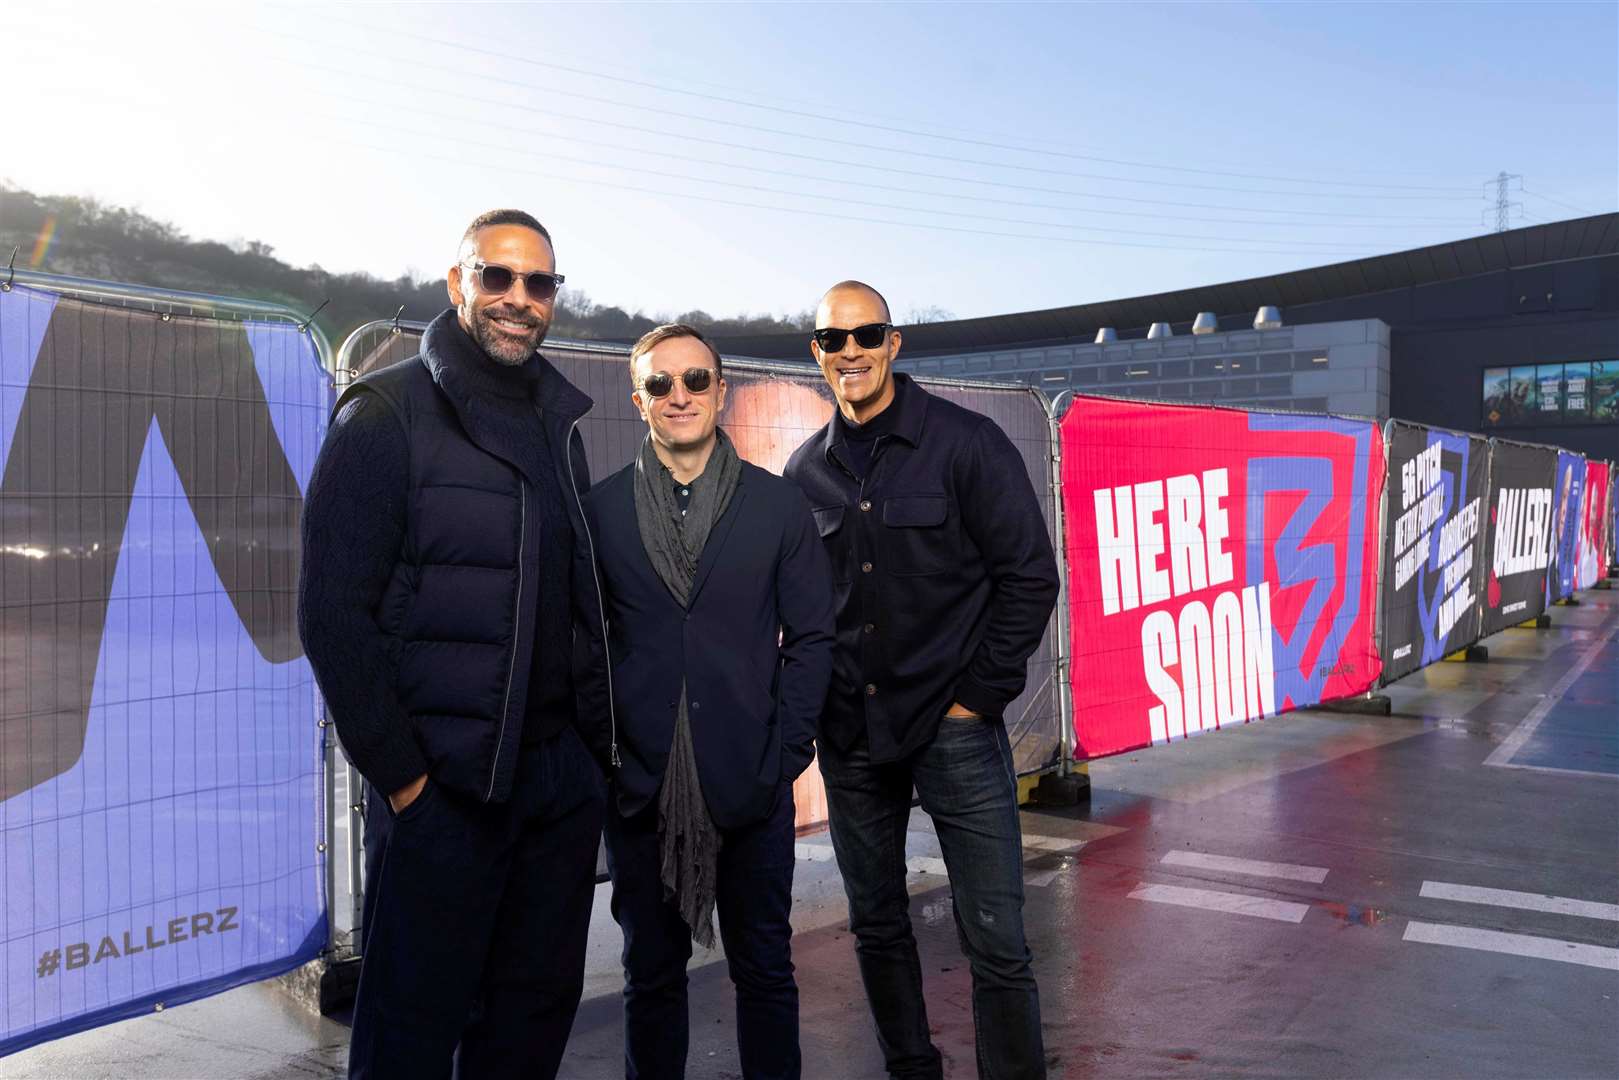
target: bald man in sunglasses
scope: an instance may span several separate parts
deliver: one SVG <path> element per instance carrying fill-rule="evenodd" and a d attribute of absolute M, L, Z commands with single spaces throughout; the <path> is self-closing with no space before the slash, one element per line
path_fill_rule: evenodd
<path fill-rule="evenodd" d="M 555 1077 L 581 995 L 605 796 L 603 772 L 618 757 L 604 654 L 604 624 L 583 500 L 589 481 L 577 422 L 593 404 L 537 352 L 550 324 L 560 276 L 548 230 L 524 211 L 498 210 L 479 216 L 467 229 L 446 282 L 453 305 L 426 328 L 421 353 L 346 388 L 314 470 L 305 506 L 299 629 L 342 745 L 369 785 L 365 838 L 367 865 L 362 968 L 350 1045 L 350 1077 L 413 1078 L 482 1077 Z"/>
<path fill-rule="evenodd" d="M 790 910 L 795 848 L 792 782 L 807 767 L 832 665 L 832 590 L 829 569 L 807 502 L 794 484 L 742 460 L 718 423 L 727 395 L 720 356 L 696 329 L 672 323 L 645 334 L 630 353 L 631 395 L 648 431 L 634 461 L 591 491 L 586 510 L 599 547 L 622 761 L 614 776 L 605 830 L 615 916 L 623 930 L 626 1077 L 671 1080 L 684 1076 L 688 1042 L 686 967 L 694 941 L 711 947 L 715 909 L 736 998 L 736 1028 L 742 1074 L 747 1080 L 794 1080 L 801 1075 L 797 991 L 790 954 Z"/>
<path fill-rule="evenodd" d="M 913 788 L 935 826 L 950 881 L 956 927 L 970 966 L 978 1075 L 986 1080 L 1030 1080 L 1046 1076 L 1038 995 L 1023 927 L 1023 875 L 1015 774 L 1002 712 L 1024 690 L 1027 660 L 1040 642 L 1059 590 L 1054 552 L 1022 457 L 994 421 L 929 393 L 891 368 L 902 343 L 883 297 L 867 284 L 846 280 L 820 300 L 810 349 L 839 405 L 830 422 L 793 453 L 785 472 L 808 494 L 837 582 L 838 642 L 832 687 L 819 729 L 820 767 L 826 786 L 832 840 L 847 895 L 859 966 L 890 1076 L 932 1080 L 942 1077 L 941 1055 L 931 1041 L 917 948 L 908 913 L 905 844 Z"/>

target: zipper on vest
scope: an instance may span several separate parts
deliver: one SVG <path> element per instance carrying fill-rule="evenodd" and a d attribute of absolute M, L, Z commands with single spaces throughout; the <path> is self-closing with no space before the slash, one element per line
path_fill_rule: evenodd
<path fill-rule="evenodd" d="M 518 639 L 514 636 L 505 695 L 503 700 L 501 722 L 491 766 L 490 784 L 485 796 L 486 803 L 492 798 L 504 734 L 509 712 L 509 704 L 515 669 L 515 660 L 518 650 Z M 521 625 L 523 589 L 523 552 L 526 541 L 526 490 L 521 479 L 518 487 L 520 499 L 520 532 L 517 570 L 518 570 L 515 625 Z"/>
<path fill-rule="evenodd" d="M 576 418 L 570 426 L 569 435 L 564 447 L 568 468 L 570 487 L 576 501 L 584 531 L 594 582 L 597 592 L 599 623 L 603 639 L 604 662 L 607 667 L 607 677 L 606 682 L 610 723 L 610 763 L 615 769 L 622 764 L 616 740 L 616 720 L 611 673 L 611 661 L 602 591 L 594 550 L 593 540 L 578 488 L 571 457 L 571 443 L 579 422 Z"/>

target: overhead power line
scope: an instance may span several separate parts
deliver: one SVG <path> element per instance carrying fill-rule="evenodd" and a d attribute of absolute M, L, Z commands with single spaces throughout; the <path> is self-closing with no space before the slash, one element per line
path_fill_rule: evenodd
<path fill-rule="evenodd" d="M 1026 219 L 946 210 L 935 208 L 822 194 L 669 171 L 556 153 L 549 150 L 535 150 L 393 125 L 385 125 L 424 138 L 506 153 L 513 153 L 615 171 L 729 188 L 754 193 L 838 203 L 844 205 L 922 214 L 937 218 L 983 221 L 991 223 L 1152 238 L 1246 244 L 1259 243 L 1302 249 L 1344 250 L 1342 244 L 1329 241 L 1300 241 L 1261 237 L 1229 236 L 1110 228 L 1055 221 Z M 358 118 L 338 116 L 330 118 L 364 124 L 375 122 Z"/>
<path fill-rule="evenodd" d="M 531 66 L 601 79 L 626 85 L 784 115 L 966 145 L 1134 168 L 1141 168 L 1229 178 L 1329 186 L 1436 192 L 1454 195 L 1465 192 L 1463 187 L 1360 182 L 1251 173 L 1139 161 L 1069 151 L 1036 149 L 993 140 L 941 134 L 843 116 L 772 105 L 603 72 L 568 64 L 447 40 L 394 27 L 379 26 L 328 14 L 327 21 L 349 25 L 373 33 L 379 33 L 430 44 L 436 49 L 445 48 Z"/>
<path fill-rule="evenodd" d="M 479 126 L 515 134 L 597 147 L 637 155 L 648 155 L 725 169 L 926 197 L 959 200 L 1025 209 L 1050 210 L 1079 214 L 1134 217 L 1165 221 L 1181 221 L 1255 227 L 1410 229 L 1456 229 L 1470 227 L 1464 221 L 1429 221 L 1414 226 L 1405 221 L 1390 223 L 1378 221 L 1296 221 L 1276 218 L 1260 219 L 1211 218 L 1206 215 L 1179 215 L 998 198 L 991 196 L 921 190 L 916 187 L 805 174 L 801 171 L 743 164 L 681 153 L 650 149 L 570 135 L 561 135 L 541 129 L 481 119 L 474 122 Z M 434 138 L 445 138 L 441 131 L 425 132 L 370 118 L 347 117 L 351 122 L 372 127 L 383 127 Z M 465 118 L 448 112 L 411 107 L 405 110 L 411 117 L 459 121 Z M 398 109 L 396 103 L 347 95 L 340 99 L 345 103 Z M 607 167 L 623 164 L 568 158 L 575 161 Z M 507 153 L 512 147 L 485 143 L 472 143 Z M 711 182 L 710 177 L 684 177 L 702 182 Z M 322 104 L 331 102 L 331 95 L 322 95 Z M 1255 214 L 1263 211 L 1244 207 Z M 540 156 L 539 152 L 519 151 Z"/>
<path fill-rule="evenodd" d="M 573 177 L 543 170 L 521 168 L 505 164 L 484 163 L 481 167 L 494 171 L 535 177 L 591 188 L 610 188 L 655 196 L 816 218 L 839 220 L 937 232 L 1099 247 L 1119 247 L 1232 254 L 1270 254 L 1298 256 L 1300 251 L 1257 248 L 1209 247 L 1189 245 L 1094 239 L 1011 232 L 897 220 L 743 201 L 594 178 Z M 354 141 L 315 130 L 311 137 L 351 147 L 405 156 L 415 160 L 433 160 L 464 167 L 466 159 L 427 152 L 419 148 L 381 145 Z M 1345 247 L 1338 253 L 1351 256 L 1364 253 Z"/>
<path fill-rule="evenodd" d="M 649 113 L 744 130 L 870 151 L 882 154 L 896 154 L 986 168 L 1149 186 L 1305 198 L 1443 201 L 1458 196 L 1373 193 L 1284 191 L 1088 173 L 1001 161 L 984 160 L 825 136 L 809 136 L 804 133 L 738 121 L 718 119 L 685 112 L 551 87 L 545 87 L 488 73 L 479 73 L 480 82 L 506 85 Z M 412 68 L 441 73 L 459 78 L 465 76 L 464 70 L 412 60 Z M 350 55 L 393 61 L 398 57 L 365 49 L 349 48 Z M 303 41 L 302 36 L 267 30 L 274 35 Z M 363 73 L 347 71 L 350 76 Z"/>
<path fill-rule="evenodd" d="M 788 150 L 698 135 L 671 132 L 667 129 L 605 119 L 435 87 L 434 97 L 445 97 L 655 136 L 684 143 L 696 143 L 843 168 L 852 168 L 946 182 L 1132 204 L 1318 217 L 1400 221 L 1432 221 L 1432 215 L 1421 216 L 1372 214 L 1338 210 L 1330 211 L 1201 203 L 1094 192 L 935 172 Z M 354 72 L 290 57 L 277 57 L 291 66 L 348 77 Z M 366 80 L 377 85 L 421 90 L 421 83 L 368 75 Z M 385 102 L 384 107 L 397 108 L 397 102 Z M 1293 197 L 1300 193 L 1272 193 Z M 1459 227 L 1467 227 L 1465 222 L 1458 221 Z"/>
<path fill-rule="evenodd" d="M 1584 215 L 1588 216 L 1601 212 L 1591 210 L 1565 202 L 1559 199 L 1520 187 L 1519 191 L 1523 194 L 1532 196 Z"/>

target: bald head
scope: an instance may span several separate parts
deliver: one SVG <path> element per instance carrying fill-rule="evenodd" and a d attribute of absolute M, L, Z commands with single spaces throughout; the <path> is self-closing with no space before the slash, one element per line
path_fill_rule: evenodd
<path fill-rule="evenodd" d="M 817 307 L 816 328 L 822 328 L 833 324 L 828 321 L 830 314 L 848 301 L 854 301 L 864 309 L 880 311 L 880 318 L 872 321 L 891 322 L 890 310 L 883 295 L 868 284 L 854 280 L 845 280 L 831 287 L 822 297 Z"/>
<path fill-rule="evenodd" d="M 896 396 L 891 366 L 901 347 L 901 333 L 892 327 L 888 304 L 878 291 L 863 282 L 848 280 L 833 286 L 822 296 L 816 312 L 816 332 L 810 344 L 811 354 L 820 367 L 846 419 L 860 425 L 887 408 Z"/>

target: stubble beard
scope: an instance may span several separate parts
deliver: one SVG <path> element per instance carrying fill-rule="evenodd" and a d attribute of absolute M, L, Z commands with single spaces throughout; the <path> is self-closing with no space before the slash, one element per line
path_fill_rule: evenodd
<path fill-rule="evenodd" d="M 523 365 L 544 340 L 549 327 L 549 321 L 526 313 L 518 313 L 508 309 L 487 308 L 480 310 L 475 308 L 468 312 L 472 338 L 490 358 L 501 365 L 514 367 Z M 523 339 L 515 339 L 494 325 L 492 319 L 497 314 L 504 317 L 515 317 L 534 325 L 530 335 Z"/>

